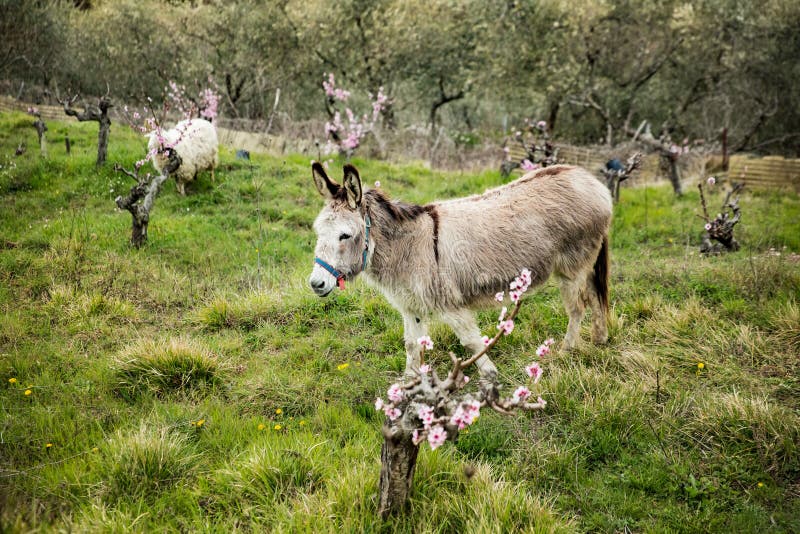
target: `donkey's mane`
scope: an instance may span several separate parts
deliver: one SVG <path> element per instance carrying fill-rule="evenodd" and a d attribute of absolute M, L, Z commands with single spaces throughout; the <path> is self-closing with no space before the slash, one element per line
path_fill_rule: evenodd
<path fill-rule="evenodd" d="M 378 190 L 370 190 L 365 192 L 365 196 L 368 197 L 369 204 L 377 206 L 384 211 L 394 220 L 398 222 L 404 222 L 414 220 L 424 213 L 428 212 L 434 206 L 423 206 L 404 202 L 397 200 L 392 200 L 382 192 Z"/>
<path fill-rule="evenodd" d="M 423 214 L 427 214 L 431 217 L 433 224 L 433 242 L 434 252 L 437 263 L 439 258 L 438 244 L 439 222 L 439 215 L 435 205 L 430 204 L 422 206 L 397 200 L 392 200 L 379 190 L 369 190 L 364 193 L 368 206 L 380 209 L 384 213 L 393 220 L 400 223 L 415 220 Z"/>

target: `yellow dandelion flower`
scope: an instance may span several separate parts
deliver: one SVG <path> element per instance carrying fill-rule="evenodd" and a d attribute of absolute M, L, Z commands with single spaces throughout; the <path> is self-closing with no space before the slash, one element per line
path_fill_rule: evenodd
<path fill-rule="evenodd" d="M 349 367 L 349 363 L 342 363 L 337 366 L 338 371 L 342 371 L 348 368 Z"/>
<path fill-rule="evenodd" d="M 205 419 L 200 419 L 194 424 L 198 427 L 202 427 L 205 422 Z"/>
<path fill-rule="evenodd" d="M 280 408 L 279 408 L 275 410 L 275 413 L 279 415 L 281 415 L 283 412 L 284 411 Z"/>
<path fill-rule="evenodd" d="M 257 428 L 258 428 L 259 431 L 263 431 L 266 427 L 266 425 L 262 423 L 263 424 L 259 424 Z"/>
<path fill-rule="evenodd" d="M 13 377 L 12 377 L 8 379 L 8 380 L 10 384 L 16 384 L 17 382 L 17 378 Z"/>
<path fill-rule="evenodd" d="M 46 446 L 47 449 L 51 448 L 52 446 L 53 448 L 53 444 L 51 443 L 47 443 Z"/>
<path fill-rule="evenodd" d="M 27 389 L 24 391 L 24 395 L 27 396 L 31 395 L 32 394 L 32 390 L 31 389 Z"/>
<path fill-rule="evenodd" d="M 274 430 L 278 431 L 282 429 L 281 425 L 277 424 L 274 426 Z"/>
<path fill-rule="evenodd" d="M 762 482 L 758 482 L 757 485 L 758 488 L 762 488 L 764 485 L 764 483 Z"/>
<path fill-rule="evenodd" d="M 697 368 L 700 370 L 704 369 L 705 365 L 703 362 L 699 362 L 697 365 Z"/>
<path fill-rule="evenodd" d="M 99 448 L 98 447 L 94 447 L 93 449 L 92 447 L 92 452 L 96 453 L 99 452 Z"/>
<path fill-rule="evenodd" d="M 305 420 L 301 420 L 299 423 L 300 426 L 304 426 L 306 425 L 306 421 Z"/>

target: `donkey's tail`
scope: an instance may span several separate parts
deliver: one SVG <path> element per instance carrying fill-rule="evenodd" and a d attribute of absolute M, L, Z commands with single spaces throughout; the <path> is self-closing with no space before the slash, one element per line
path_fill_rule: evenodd
<path fill-rule="evenodd" d="M 601 247 L 593 268 L 593 280 L 595 291 L 601 307 L 606 314 L 608 312 L 609 290 L 609 257 L 608 236 L 604 234 Z"/>

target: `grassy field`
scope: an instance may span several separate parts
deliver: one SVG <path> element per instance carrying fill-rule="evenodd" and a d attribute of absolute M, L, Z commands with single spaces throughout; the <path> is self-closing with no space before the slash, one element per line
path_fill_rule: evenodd
<path fill-rule="evenodd" d="M 697 255 L 702 225 L 696 188 L 677 201 L 666 186 L 624 190 L 613 221 L 611 343 L 547 357 L 543 381 L 547 410 L 507 417 L 487 413 L 455 444 L 421 451 L 409 514 L 382 523 L 376 514 L 381 419 L 371 405 L 404 368 L 401 318 L 380 295 L 360 282 L 321 300 L 306 287 L 315 239 L 310 226 L 322 203 L 312 184 L 308 156 L 255 156 L 250 166 L 225 149 L 215 184 L 204 174 L 184 198 L 167 182 L 152 215 L 149 244 L 139 251 L 129 248 L 130 215 L 116 210 L 112 199 L 130 186 L 129 179 L 94 167 L 95 124 L 52 123 L 49 160 L 39 158 L 30 117 L 7 113 L 0 118 L 0 531 L 188 531 L 589 532 L 799 532 L 800 524 L 800 262 L 800 199 L 797 195 L 745 192 L 738 232 L 742 251 L 710 259 Z M 356 159 L 366 184 L 378 179 L 391 195 L 418 202 L 478 192 L 503 182 L 498 173 L 461 174 Z M 515 383 L 541 340 L 564 335 L 567 319 L 552 281 L 528 296 L 515 331 L 493 355 L 505 383 Z M 108 160 L 130 165 L 144 153 L 145 141 L 114 124 Z M 436 325 L 434 363 L 448 360 L 441 349 L 461 350 L 451 331 Z M 494 328 L 496 310 L 481 314 L 487 332 Z M 69 130 L 73 155 L 64 154 L 62 138 Z M 18 158 L 12 151 L 24 139 L 30 149 Z M 709 203 L 717 207 L 723 196 L 714 192 Z"/>

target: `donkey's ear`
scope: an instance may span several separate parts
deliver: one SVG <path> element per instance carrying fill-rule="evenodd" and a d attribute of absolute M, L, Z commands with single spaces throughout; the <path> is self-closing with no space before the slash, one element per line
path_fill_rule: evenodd
<path fill-rule="evenodd" d="M 362 186 L 359 174 L 356 168 L 350 164 L 345 164 L 343 169 L 344 173 L 344 177 L 343 181 L 345 190 L 347 194 L 347 198 L 348 204 L 351 209 L 357 209 L 361 202 L 362 198 Z"/>
<path fill-rule="evenodd" d="M 341 188 L 341 186 L 329 178 L 326 173 L 323 166 L 318 162 L 312 160 L 312 174 L 316 188 L 323 197 L 329 200 L 333 198 Z"/>

